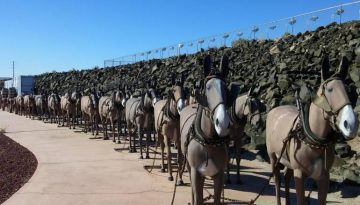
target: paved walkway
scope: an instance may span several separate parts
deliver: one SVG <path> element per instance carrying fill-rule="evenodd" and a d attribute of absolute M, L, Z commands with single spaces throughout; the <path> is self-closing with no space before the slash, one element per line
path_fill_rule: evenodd
<path fill-rule="evenodd" d="M 54 124 L 49 124 L 36 120 L 31 120 L 24 117 L 0 111 L 0 129 L 6 129 L 6 135 L 23 145 L 33 152 L 38 160 L 38 167 L 32 178 L 16 193 L 4 203 L 5 205 L 32 204 L 36 205 L 45 204 L 87 204 L 162 204 L 166 205 L 170 204 L 173 191 L 173 182 L 167 181 L 167 174 L 160 173 L 159 169 L 154 169 L 153 174 L 148 174 L 142 166 L 152 164 L 152 159 L 144 160 L 138 160 L 138 153 L 132 155 L 126 151 L 115 151 L 123 148 L 123 144 L 115 144 L 111 141 L 99 139 L 89 139 L 92 135 L 82 133 L 78 130 L 74 131 L 67 128 L 59 128 Z M 269 173 L 269 165 L 252 159 L 252 161 L 242 160 L 242 173 L 244 185 L 236 185 L 228 186 L 225 190 L 225 196 L 234 199 L 240 199 L 245 202 L 255 197 L 264 184 Z M 175 204 L 187 204 L 191 198 L 189 186 L 179 187 L 176 195 Z M 257 204 L 275 204 L 274 189 L 272 182 L 260 198 Z M 185 183 L 190 183 L 186 173 L 184 177 Z M 161 164 L 158 159 L 156 165 Z M 296 198 L 294 193 L 291 198 Z M 254 156 L 248 156 L 249 160 Z M 312 197 L 317 198 L 313 193 Z M 208 196 L 205 191 L 204 196 Z"/>

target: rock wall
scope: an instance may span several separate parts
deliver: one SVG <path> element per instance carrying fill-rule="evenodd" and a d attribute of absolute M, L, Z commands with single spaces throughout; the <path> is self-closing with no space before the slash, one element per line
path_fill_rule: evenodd
<path fill-rule="evenodd" d="M 185 86 L 191 89 L 194 81 L 201 78 L 203 57 L 208 53 L 214 57 L 217 64 L 221 55 L 225 53 L 229 56 L 231 71 L 227 81 L 236 81 L 242 84 L 242 89 L 245 93 L 251 86 L 255 85 L 254 93 L 266 102 L 269 109 L 284 104 L 291 104 L 295 102 L 294 89 L 291 85 L 305 83 L 313 88 L 320 84 L 320 72 L 322 56 L 329 55 L 333 71 L 339 66 L 340 55 L 346 55 L 351 64 L 346 82 L 350 97 L 356 111 L 360 112 L 360 68 L 360 21 L 354 21 L 339 25 L 334 22 L 325 27 L 319 27 L 315 31 L 300 33 L 296 35 L 288 35 L 276 40 L 241 40 L 234 42 L 232 47 L 212 49 L 194 54 L 146 61 L 109 68 L 96 68 L 88 70 L 74 70 L 67 72 L 58 72 L 46 73 L 36 76 L 35 83 L 37 92 L 49 93 L 53 91 L 60 93 L 77 89 L 87 92 L 89 88 L 99 88 L 106 92 L 116 89 L 120 85 L 125 84 L 135 89 L 144 88 L 147 81 L 156 81 L 162 93 L 169 85 L 171 74 L 183 73 L 186 77 L 186 82 Z M 264 146 L 264 128 L 257 129 L 247 127 L 246 132 L 251 138 L 250 146 L 259 148 Z M 339 148 L 339 153 L 343 154 L 343 149 Z"/>

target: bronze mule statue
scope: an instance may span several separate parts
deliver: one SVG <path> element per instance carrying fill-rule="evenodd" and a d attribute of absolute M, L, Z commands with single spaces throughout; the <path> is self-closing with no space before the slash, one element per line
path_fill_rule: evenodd
<path fill-rule="evenodd" d="M 246 123 L 249 123 L 253 126 L 258 128 L 263 122 L 260 114 L 266 111 L 266 106 L 258 99 L 254 97 L 252 92 L 254 88 L 252 88 L 246 93 L 237 96 L 240 90 L 238 84 L 232 83 L 230 90 L 230 94 L 235 95 L 231 98 L 235 98 L 234 103 L 229 107 L 230 123 L 230 140 L 233 140 L 235 149 L 236 169 L 236 179 L 237 184 L 242 184 L 240 177 L 240 167 L 242 140 Z M 230 176 L 230 162 L 229 160 L 227 171 L 227 183 L 231 183 Z"/>
<path fill-rule="evenodd" d="M 223 188 L 223 184 L 224 172 L 226 168 L 228 159 L 227 152 L 227 137 L 229 133 L 230 124 L 230 120 L 226 105 L 228 104 L 228 92 L 225 81 L 229 68 L 226 54 L 221 60 L 220 66 L 216 68 L 212 66 L 212 61 L 210 56 L 206 56 L 204 60 L 204 65 L 203 69 L 205 78 L 203 91 L 195 96 L 198 103 L 190 105 L 184 108 L 180 114 L 180 123 L 181 145 L 182 152 L 185 157 L 187 164 L 187 168 L 190 174 L 190 178 L 192 190 L 192 205 L 203 205 L 203 193 L 204 181 L 206 176 L 211 177 L 214 181 L 214 204 L 220 204 L 221 193 Z M 182 168 L 179 174 L 181 177 L 183 169 Z"/>
<path fill-rule="evenodd" d="M 343 81 L 348 72 L 349 63 L 346 57 L 342 58 L 338 71 L 332 76 L 329 75 L 330 63 L 326 56 L 323 60 L 321 71 L 321 83 L 317 91 L 312 97 L 311 101 L 303 108 L 302 103 L 298 102 L 298 107 L 289 105 L 276 107 L 269 112 L 266 121 L 266 137 L 267 151 L 269 155 L 274 177 L 277 204 L 281 204 L 280 195 L 280 163 L 286 167 L 285 178 L 285 184 L 286 204 L 290 204 L 289 185 L 289 181 L 294 175 L 297 200 L 298 205 L 305 205 L 304 182 L 305 177 L 311 177 L 317 182 L 318 188 L 318 203 L 321 205 L 326 205 L 326 199 L 329 187 L 329 172 L 334 160 L 334 144 L 337 139 L 336 131 L 340 133 L 348 140 L 355 137 L 358 129 L 358 121 L 348 98 Z"/>
<path fill-rule="evenodd" d="M 99 114 L 103 129 L 104 139 L 109 139 L 108 134 L 108 124 L 110 121 L 110 125 L 112 130 L 113 138 L 113 142 L 116 142 L 115 137 L 115 122 L 118 122 L 121 118 L 121 112 L 122 112 L 124 108 L 122 104 L 122 101 L 124 97 L 123 92 L 118 89 L 119 90 L 113 92 L 110 96 L 102 96 L 99 100 Z M 118 125 L 118 130 L 121 128 Z M 116 124 L 119 125 L 121 124 L 119 123 Z M 120 144 L 120 139 L 119 142 Z"/>
<path fill-rule="evenodd" d="M 135 134 L 136 130 L 139 139 L 140 159 L 143 159 L 143 149 L 142 151 L 143 143 L 143 139 L 144 131 L 146 134 L 146 158 L 150 158 L 149 155 L 149 145 L 148 143 L 150 139 L 150 131 L 153 127 L 153 107 L 158 100 L 155 92 L 154 85 L 148 85 L 146 91 L 139 96 L 128 99 L 125 106 L 126 121 L 129 137 L 129 152 L 136 152 Z"/>
<path fill-rule="evenodd" d="M 157 135 L 158 139 L 158 143 L 160 143 L 161 149 L 161 171 L 165 173 L 164 158 L 164 149 L 166 146 L 167 154 L 167 166 L 169 175 L 168 180 L 173 181 L 171 161 L 171 142 L 174 141 L 178 149 L 178 157 L 177 157 L 179 168 L 180 168 L 181 153 L 180 144 L 180 113 L 185 106 L 185 95 L 183 87 L 183 78 L 181 75 L 181 80 L 176 81 L 175 77 L 172 75 L 172 87 L 168 90 L 167 99 L 158 101 L 154 107 L 154 112 L 155 128 Z M 183 183 L 181 177 L 178 182 L 179 185 Z"/>

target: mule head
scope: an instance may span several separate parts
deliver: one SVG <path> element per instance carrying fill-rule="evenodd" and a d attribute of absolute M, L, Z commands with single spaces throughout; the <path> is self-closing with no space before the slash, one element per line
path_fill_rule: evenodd
<path fill-rule="evenodd" d="M 184 79 L 182 73 L 179 79 L 175 79 L 174 75 L 172 78 L 172 90 L 171 88 L 168 92 L 168 97 L 170 98 L 172 105 L 175 105 L 176 107 L 177 112 L 180 114 L 182 110 L 185 106 L 185 91 L 183 87 L 183 83 Z"/>
<path fill-rule="evenodd" d="M 210 56 L 206 56 L 203 69 L 205 78 L 204 83 L 204 87 L 203 94 L 198 93 L 195 97 L 198 103 L 210 110 L 211 115 L 210 117 L 212 120 L 216 131 L 219 136 L 225 136 L 229 134 L 229 129 L 230 119 L 226 108 L 228 95 L 227 97 L 228 92 L 225 81 L 229 69 L 228 66 L 228 59 L 226 55 L 224 55 L 221 60 L 220 66 L 217 68 L 212 68 L 212 61 Z"/>
<path fill-rule="evenodd" d="M 265 104 L 260 101 L 260 100 L 256 98 L 251 95 L 250 90 L 246 96 L 246 98 L 243 109 L 243 114 L 247 119 L 248 122 L 251 122 L 249 123 L 257 128 L 258 128 L 263 124 L 261 116 L 261 113 L 266 112 L 266 108 Z"/>
<path fill-rule="evenodd" d="M 144 107 L 147 109 L 149 109 L 153 107 L 156 103 L 157 101 L 158 103 L 159 99 L 157 96 L 156 91 L 154 88 L 151 88 L 147 89 L 147 90 L 143 96 L 144 100 L 143 98 Z"/>
<path fill-rule="evenodd" d="M 171 102 L 171 106 L 175 107 L 178 113 L 180 114 L 182 110 L 185 106 L 185 93 L 183 87 L 179 85 L 175 85 L 175 86 L 171 88 L 168 92 L 168 96 Z"/>
<path fill-rule="evenodd" d="M 123 91 L 119 90 L 115 91 L 112 94 L 112 101 L 113 101 L 115 106 L 122 106 L 123 108 L 122 100 L 123 102 L 124 96 Z"/>
<path fill-rule="evenodd" d="M 325 118 L 329 118 L 332 123 L 336 126 L 347 140 L 354 138 L 357 134 L 359 124 L 358 119 L 353 109 L 347 93 L 343 82 L 348 72 L 349 63 L 346 57 L 342 57 L 341 62 L 335 74 L 329 77 L 329 73 L 330 65 L 329 60 L 326 56 L 323 60 L 321 71 L 322 82 L 317 93 L 316 99 L 313 101 L 316 105 L 324 110 L 326 114 Z"/>
<path fill-rule="evenodd" d="M 80 101 L 82 95 L 81 94 L 81 93 L 77 90 L 75 91 L 71 94 L 71 99 L 77 103 Z"/>

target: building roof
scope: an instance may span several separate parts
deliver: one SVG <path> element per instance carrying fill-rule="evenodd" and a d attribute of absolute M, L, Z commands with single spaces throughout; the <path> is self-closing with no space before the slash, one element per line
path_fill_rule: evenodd
<path fill-rule="evenodd" d="M 0 81 L 5 81 L 12 80 L 12 78 L 8 77 L 0 77 Z"/>

